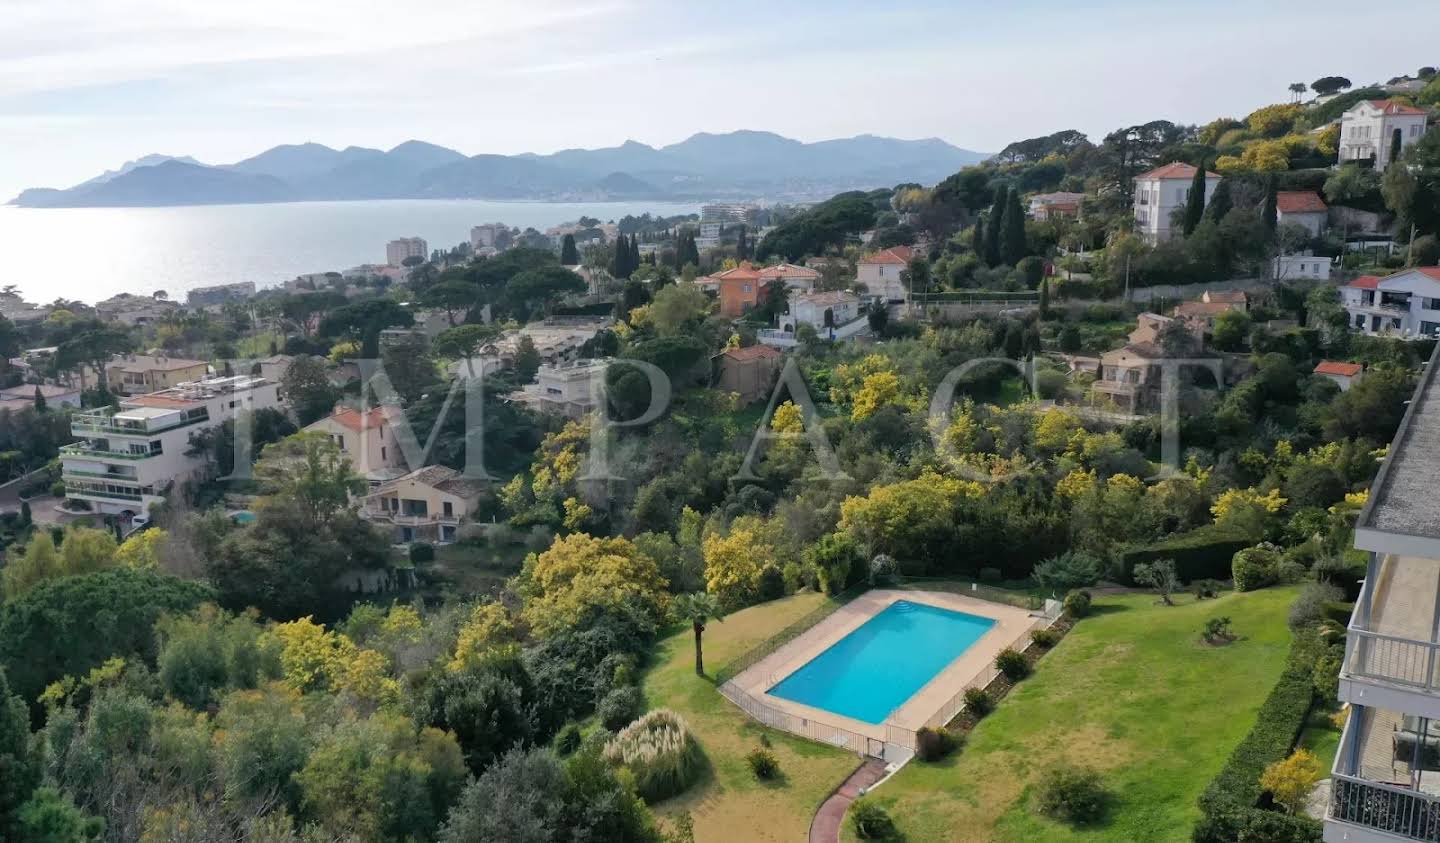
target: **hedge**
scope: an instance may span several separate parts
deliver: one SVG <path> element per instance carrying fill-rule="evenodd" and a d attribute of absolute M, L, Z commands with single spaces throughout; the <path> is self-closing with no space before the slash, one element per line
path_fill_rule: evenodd
<path fill-rule="evenodd" d="M 1258 712 L 1255 726 L 1236 748 L 1224 766 L 1198 800 L 1203 816 L 1194 833 L 1195 843 L 1233 843 L 1238 840 L 1264 840 L 1273 843 L 1314 843 L 1321 840 L 1322 823 L 1310 818 L 1287 815 L 1257 807 L 1263 794 L 1259 779 L 1269 765 L 1288 756 L 1296 743 L 1312 706 L 1314 695 L 1312 674 L 1319 644 L 1313 627 L 1296 631 L 1284 671 Z"/>
<path fill-rule="evenodd" d="M 1137 565 L 1159 559 L 1173 559 L 1176 565 L 1177 574 L 1181 581 L 1187 583 L 1202 579 L 1231 580 L 1231 561 L 1236 552 L 1254 545 L 1254 540 L 1233 531 L 1208 525 L 1151 545 L 1123 550 L 1120 555 L 1123 577 L 1129 584 L 1134 584 L 1133 573 Z"/>

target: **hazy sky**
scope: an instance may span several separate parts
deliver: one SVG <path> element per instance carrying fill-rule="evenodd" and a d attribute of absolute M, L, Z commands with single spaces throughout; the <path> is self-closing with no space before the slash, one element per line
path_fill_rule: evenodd
<path fill-rule="evenodd" d="M 1335 73 L 1363 84 L 1440 63 L 1440 3 L 1370 0 L 1358 14 L 1353 0 L 1168 2 L 1164 1 L 853 3 L 842 0 L 730 0 L 718 3 L 628 0 L 0 0 L 0 203 L 28 186 L 68 186 L 144 153 L 190 154 L 208 163 L 229 163 L 279 143 L 306 141 L 387 148 L 409 138 L 427 139 L 473 155 L 615 145 L 628 138 L 659 146 L 701 131 L 762 128 L 805 140 L 870 133 L 909 138 L 937 136 L 965 148 L 993 152 L 1012 140 L 1073 127 L 1097 136 L 1118 126 L 1159 118 L 1198 123 L 1286 98 L 1286 84 Z"/>

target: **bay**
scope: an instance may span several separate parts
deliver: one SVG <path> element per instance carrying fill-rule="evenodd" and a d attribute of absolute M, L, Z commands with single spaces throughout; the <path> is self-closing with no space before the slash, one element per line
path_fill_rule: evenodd
<path fill-rule="evenodd" d="M 27 300 L 44 304 L 60 297 L 93 303 L 124 291 L 146 296 L 160 289 L 179 301 L 190 288 L 253 280 L 258 288 L 276 286 L 300 274 L 344 270 L 363 263 L 384 264 L 386 242 L 402 236 L 423 236 L 431 248 L 450 248 L 468 239 L 471 226 L 493 222 L 540 230 L 587 215 L 607 222 L 644 213 L 667 216 L 698 212 L 698 205 L 657 202 L 564 203 L 473 200 L 369 200 L 171 207 L 46 209 L 0 206 L 0 253 L 8 256 L 0 266 L 0 285 L 15 284 Z"/>

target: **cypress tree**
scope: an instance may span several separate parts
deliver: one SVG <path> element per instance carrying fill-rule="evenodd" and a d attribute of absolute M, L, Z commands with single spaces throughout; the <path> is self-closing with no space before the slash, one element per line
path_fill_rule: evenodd
<path fill-rule="evenodd" d="M 41 386 L 37 384 L 34 393 L 34 408 L 37 413 L 44 413 L 47 409 L 47 403 L 42 390 Z"/>
<path fill-rule="evenodd" d="M 578 252 L 573 234 L 566 233 L 562 239 L 561 256 L 560 261 L 562 265 L 569 266 L 576 265 L 580 263 Z"/>
<path fill-rule="evenodd" d="M 1403 140 L 1400 130 L 1396 129 L 1392 133 L 1387 165 L 1398 163 L 1401 157 Z"/>
<path fill-rule="evenodd" d="M 972 231 L 970 244 L 972 251 L 978 259 L 983 259 L 985 255 L 984 227 L 981 217 L 977 216 Z"/>
<path fill-rule="evenodd" d="M 1218 224 L 1229 212 L 1233 206 L 1231 191 L 1231 183 L 1229 179 L 1223 179 L 1217 186 L 1214 194 L 1205 210 L 1204 217 Z"/>
<path fill-rule="evenodd" d="M 1206 175 L 1206 170 L 1203 159 L 1196 169 L 1186 202 L 1183 225 L 1183 232 L 1187 237 L 1192 233 L 1201 221 L 1205 207 Z"/>
<path fill-rule="evenodd" d="M 985 218 L 984 239 L 985 248 L 984 257 L 988 266 L 994 267 L 1001 263 L 1002 257 L 1000 242 L 1000 235 L 1003 224 L 1002 219 L 1006 205 L 1009 190 L 1007 186 L 1001 186 L 996 191 L 994 203 Z"/>
<path fill-rule="evenodd" d="M 1001 230 L 999 236 L 999 244 L 1002 262 L 1006 265 L 1013 266 L 1026 256 L 1027 250 L 1025 232 L 1025 213 L 1020 203 L 1019 190 L 1009 190 L 1007 194 L 1007 199 L 1001 223 Z"/>
<path fill-rule="evenodd" d="M 1041 281 L 1039 289 L 1039 315 L 1041 319 L 1047 319 L 1049 314 L 1049 292 L 1048 277 L 1044 277 Z"/>
<path fill-rule="evenodd" d="M 1276 179 L 1272 176 L 1267 180 L 1266 195 L 1263 207 L 1262 219 L 1266 227 L 1272 232 L 1276 229 L 1278 222 L 1276 190 Z"/>
<path fill-rule="evenodd" d="M 737 259 L 743 260 L 748 258 L 747 227 L 742 224 L 739 228 L 737 239 L 736 249 Z"/>

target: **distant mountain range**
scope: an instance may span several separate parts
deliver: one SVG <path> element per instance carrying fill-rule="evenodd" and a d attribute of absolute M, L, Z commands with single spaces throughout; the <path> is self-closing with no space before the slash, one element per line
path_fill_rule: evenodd
<path fill-rule="evenodd" d="M 399 198 L 463 198 L 589 201 L 611 200 L 816 199 L 844 190 L 892 186 L 904 182 L 933 183 L 989 156 L 950 145 L 938 139 L 904 140 L 867 135 L 808 143 L 757 130 L 718 134 L 701 133 L 659 149 L 630 140 L 614 148 L 564 150 L 548 155 L 466 155 L 448 148 L 413 140 L 386 151 L 352 146 L 339 150 L 315 143 L 278 146 L 234 164 L 209 166 L 189 157 L 149 155 L 67 189 L 35 188 L 24 191 L 10 203 L 28 207 L 112 207 Z"/>

